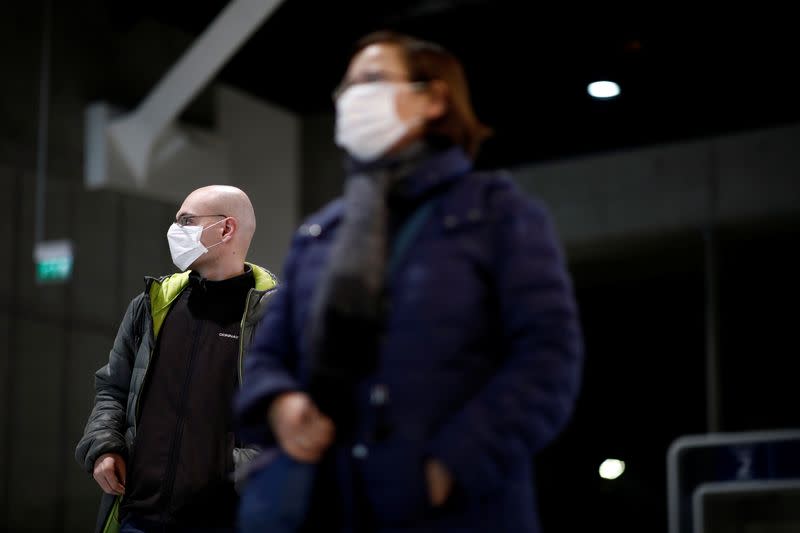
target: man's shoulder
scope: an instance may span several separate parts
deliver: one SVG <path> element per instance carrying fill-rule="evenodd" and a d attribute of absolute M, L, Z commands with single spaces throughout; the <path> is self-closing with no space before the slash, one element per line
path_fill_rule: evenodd
<path fill-rule="evenodd" d="M 183 272 L 176 272 L 160 275 L 144 275 L 144 293 L 148 293 L 154 284 L 162 284 L 167 283 L 171 280 L 176 280 L 179 278 L 184 278 L 188 279 L 189 272 L 188 270 Z"/>
<path fill-rule="evenodd" d="M 276 275 L 274 274 L 266 268 L 253 263 L 245 263 L 252 269 L 255 281 L 255 289 L 264 292 L 268 292 L 274 289 L 279 285 L 279 281 Z"/>
<path fill-rule="evenodd" d="M 189 283 L 189 276 L 192 271 L 186 271 L 169 274 L 158 277 L 148 276 L 145 277 L 145 286 L 144 295 L 149 298 L 153 312 L 155 313 L 168 306 L 183 290 Z"/>
<path fill-rule="evenodd" d="M 146 308 L 146 301 L 148 297 L 147 291 L 142 291 L 134 296 L 130 301 L 123 320 L 123 323 L 129 321 L 138 323 L 147 318 Z"/>

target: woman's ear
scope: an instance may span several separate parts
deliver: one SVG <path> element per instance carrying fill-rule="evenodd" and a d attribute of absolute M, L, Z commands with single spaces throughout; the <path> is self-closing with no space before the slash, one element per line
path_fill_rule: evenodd
<path fill-rule="evenodd" d="M 432 80 L 429 84 L 427 92 L 428 98 L 424 114 L 426 119 L 431 120 L 438 119 L 446 113 L 448 106 L 448 97 L 449 89 L 446 83 L 441 80 Z"/>

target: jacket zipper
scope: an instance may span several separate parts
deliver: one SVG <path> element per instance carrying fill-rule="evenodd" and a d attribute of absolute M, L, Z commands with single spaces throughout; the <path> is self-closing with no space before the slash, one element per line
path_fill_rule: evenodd
<path fill-rule="evenodd" d="M 165 500 L 164 506 L 162 511 L 166 520 L 172 500 L 175 479 L 177 467 L 177 458 L 180 448 L 184 426 L 186 392 L 189 387 L 193 370 L 193 366 L 204 322 L 200 320 L 195 328 L 193 341 L 185 376 L 184 382 L 179 399 L 179 413 L 173 439 L 170 448 L 163 493 Z"/>
<path fill-rule="evenodd" d="M 138 430 L 138 426 L 140 409 L 140 405 L 141 399 L 149 372 L 150 367 L 152 362 L 153 352 L 154 354 L 154 348 L 151 348 L 149 356 L 149 360 L 147 365 L 145 371 L 142 381 L 139 388 L 139 393 L 137 396 L 136 404 L 134 414 L 134 438 L 136 437 L 136 433 Z"/>
<path fill-rule="evenodd" d="M 246 298 L 244 312 L 240 326 L 239 345 L 238 372 L 238 376 L 239 386 L 242 386 L 243 382 L 244 347 L 245 325 L 250 306 L 250 299 L 255 290 L 250 288 Z"/>
<path fill-rule="evenodd" d="M 147 364 L 145 368 L 144 375 L 140 384 L 135 406 L 133 423 L 134 433 L 133 432 L 134 442 L 137 435 L 141 400 L 143 391 L 145 390 L 146 380 L 149 374 L 149 370 L 152 365 L 152 360 L 156 344 L 155 334 L 153 334 L 153 342 L 151 347 Z M 145 300 L 145 304 L 146 316 L 149 318 L 151 332 L 153 329 L 153 323 L 150 298 L 149 293 Z M 147 332 L 142 332 L 142 343 L 144 339 Z M 134 355 L 134 367 L 136 357 Z"/>

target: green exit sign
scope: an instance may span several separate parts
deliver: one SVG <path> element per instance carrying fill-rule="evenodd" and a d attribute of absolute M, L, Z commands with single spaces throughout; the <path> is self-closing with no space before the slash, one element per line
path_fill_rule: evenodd
<path fill-rule="evenodd" d="M 36 270 L 37 280 L 42 281 L 57 281 L 69 279 L 72 271 L 72 258 L 59 258 L 50 260 L 43 261 L 36 264 Z"/>
<path fill-rule="evenodd" d="M 72 274 L 73 260 L 73 249 L 71 241 L 65 240 L 58 241 L 47 241 L 36 243 L 34 251 L 34 257 L 36 268 L 36 278 L 38 283 L 46 283 L 61 282 L 69 280 Z"/>

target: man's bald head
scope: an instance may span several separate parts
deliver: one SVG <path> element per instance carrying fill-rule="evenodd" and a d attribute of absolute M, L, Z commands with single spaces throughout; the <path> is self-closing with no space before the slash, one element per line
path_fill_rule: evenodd
<path fill-rule="evenodd" d="M 178 214 L 209 215 L 223 215 L 235 218 L 238 224 L 237 230 L 232 240 L 238 252 L 244 257 L 247 253 L 256 228 L 256 221 L 253 206 L 247 194 L 239 188 L 226 185 L 212 185 L 197 189 L 187 196 Z"/>

